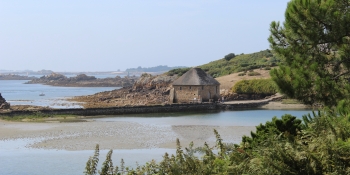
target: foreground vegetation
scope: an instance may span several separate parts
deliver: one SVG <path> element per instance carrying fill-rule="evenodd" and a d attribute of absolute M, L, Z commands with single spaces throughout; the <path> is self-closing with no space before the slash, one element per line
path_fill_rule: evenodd
<path fill-rule="evenodd" d="M 172 174 L 176 175 L 187 174 L 253 174 L 265 175 L 278 174 L 288 175 L 307 174 L 311 175 L 324 174 L 350 174 L 350 113 L 346 112 L 343 107 L 336 110 L 328 110 L 303 116 L 303 122 L 295 117 L 287 114 L 280 119 L 274 118 L 270 121 L 256 127 L 256 132 L 252 132 L 250 136 L 243 136 L 241 144 L 235 145 L 223 142 L 219 134 L 214 130 L 217 141 L 215 147 L 209 147 L 205 142 L 203 147 L 197 148 L 193 148 L 192 144 L 187 148 L 183 149 L 180 144 L 179 140 L 177 140 L 177 149 L 175 155 L 164 154 L 162 161 L 158 162 L 152 161 L 134 168 L 125 168 L 124 163 L 119 166 L 113 166 L 113 162 L 111 158 L 112 150 L 109 151 L 105 160 L 102 165 L 101 169 L 97 171 L 97 166 L 99 159 L 99 151 L 98 144 L 95 150 L 95 154 L 87 162 L 85 172 L 86 175 L 100 174 L 104 175 L 131 174 L 135 175 L 142 174 Z"/>
<path fill-rule="evenodd" d="M 235 56 L 230 56 L 233 54 L 228 54 L 223 58 L 197 67 L 201 68 L 214 78 L 238 72 L 244 72 L 255 69 L 259 68 L 270 69 L 270 67 L 275 66 L 281 61 L 273 55 L 271 51 L 267 49 L 267 50 L 262 51 L 250 54 L 243 54 Z M 179 69 L 174 69 L 167 72 L 168 75 L 172 75 L 177 74 L 180 76 L 189 70 L 191 68 L 177 68 Z"/>

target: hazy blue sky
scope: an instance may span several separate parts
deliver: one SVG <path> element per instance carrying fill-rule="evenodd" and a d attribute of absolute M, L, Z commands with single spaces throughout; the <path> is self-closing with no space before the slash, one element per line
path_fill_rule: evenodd
<path fill-rule="evenodd" d="M 57 1 L 47 0 L 18 0 L 14 1 L 6 0 L 0 0 L 0 69 L 13 70 L 21 70 L 28 69 L 35 70 L 48 69 L 56 71 L 106 71 L 130 68 L 139 66 L 146 67 L 151 67 L 159 65 L 178 66 L 194 66 L 199 65 L 222 58 L 229 53 L 250 53 L 268 49 L 269 26 L 272 20 L 283 21 L 287 0 L 246 0 L 242 1 L 236 0 L 176 0 L 172 1 L 162 0 L 104 0 L 100 1 L 92 0 L 61 0 Z"/>

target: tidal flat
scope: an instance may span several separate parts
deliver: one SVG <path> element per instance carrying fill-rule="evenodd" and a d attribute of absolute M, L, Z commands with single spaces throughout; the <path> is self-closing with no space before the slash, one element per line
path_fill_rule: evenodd
<path fill-rule="evenodd" d="M 28 174 L 82 174 L 85 168 L 85 164 L 89 157 L 93 155 L 96 144 L 100 145 L 100 166 L 105 159 L 106 154 L 109 149 L 113 149 L 113 161 L 117 166 L 123 157 L 126 166 L 136 167 L 154 159 L 159 162 L 166 151 L 170 154 L 175 154 L 176 142 L 176 138 L 179 138 L 182 148 L 187 147 L 192 140 L 195 146 L 202 146 L 206 142 L 212 147 L 215 143 L 216 139 L 213 131 L 216 128 L 225 143 L 235 143 L 239 144 L 243 135 L 250 135 L 250 132 L 255 130 L 255 126 L 270 120 L 274 116 L 279 117 L 287 113 L 299 117 L 310 112 L 310 110 L 243 110 L 241 111 L 224 111 L 200 113 L 168 113 L 138 114 L 114 116 L 98 116 L 91 118 L 86 122 L 65 122 L 61 123 L 29 122 L 8 121 L 0 120 L 0 164 L 3 165 L 0 169 L 0 174 L 11 174 L 15 175 Z"/>

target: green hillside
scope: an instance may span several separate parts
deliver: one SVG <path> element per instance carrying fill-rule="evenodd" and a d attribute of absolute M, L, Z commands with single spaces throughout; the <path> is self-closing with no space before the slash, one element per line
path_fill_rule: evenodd
<path fill-rule="evenodd" d="M 269 49 L 258 52 L 249 54 L 242 54 L 234 56 L 233 53 L 227 55 L 223 58 L 215 61 L 210 62 L 206 64 L 197 66 L 201 68 L 213 77 L 218 77 L 238 72 L 246 71 L 259 68 L 269 69 L 272 66 L 276 66 L 280 59 L 274 57 Z M 166 74 L 170 75 L 177 74 L 181 75 L 191 68 L 180 68 L 171 70 Z M 234 57 L 232 59 L 232 54 Z"/>

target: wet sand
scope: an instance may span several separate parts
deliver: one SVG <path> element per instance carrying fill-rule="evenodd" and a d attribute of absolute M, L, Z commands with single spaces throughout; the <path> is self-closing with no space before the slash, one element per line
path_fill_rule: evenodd
<path fill-rule="evenodd" d="M 301 104 L 282 104 L 284 103 L 277 101 L 279 102 L 270 102 L 267 104 L 260 107 L 260 108 L 265 109 L 312 109 L 312 107 L 307 105 Z"/>
<path fill-rule="evenodd" d="M 176 138 L 179 138 L 182 146 L 186 147 L 192 140 L 196 146 L 202 146 L 206 141 L 210 145 L 215 145 L 215 136 L 212 129 L 217 129 L 219 133 L 225 142 L 234 143 L 240 143 L 242 135 L 249 135 L 251 130 L 255 130 L 255 126 L 215 126 L 190 124 L 186 125 L 173 125 L 147 124 L 125 121 L 106 122 L 100 121 L 69 123 L 42 123 L 20 122 L 12 122 L 0 120 L 0 140 L 27 139 L 34 139 L 38 141 L 26 146 L 32 148 L 54 149 L 63 150 L 90 150 L 94 149 L 96 144 L 100 144 L 100 149 L 137 149 L 160 148 L 176 148 Z"/>

